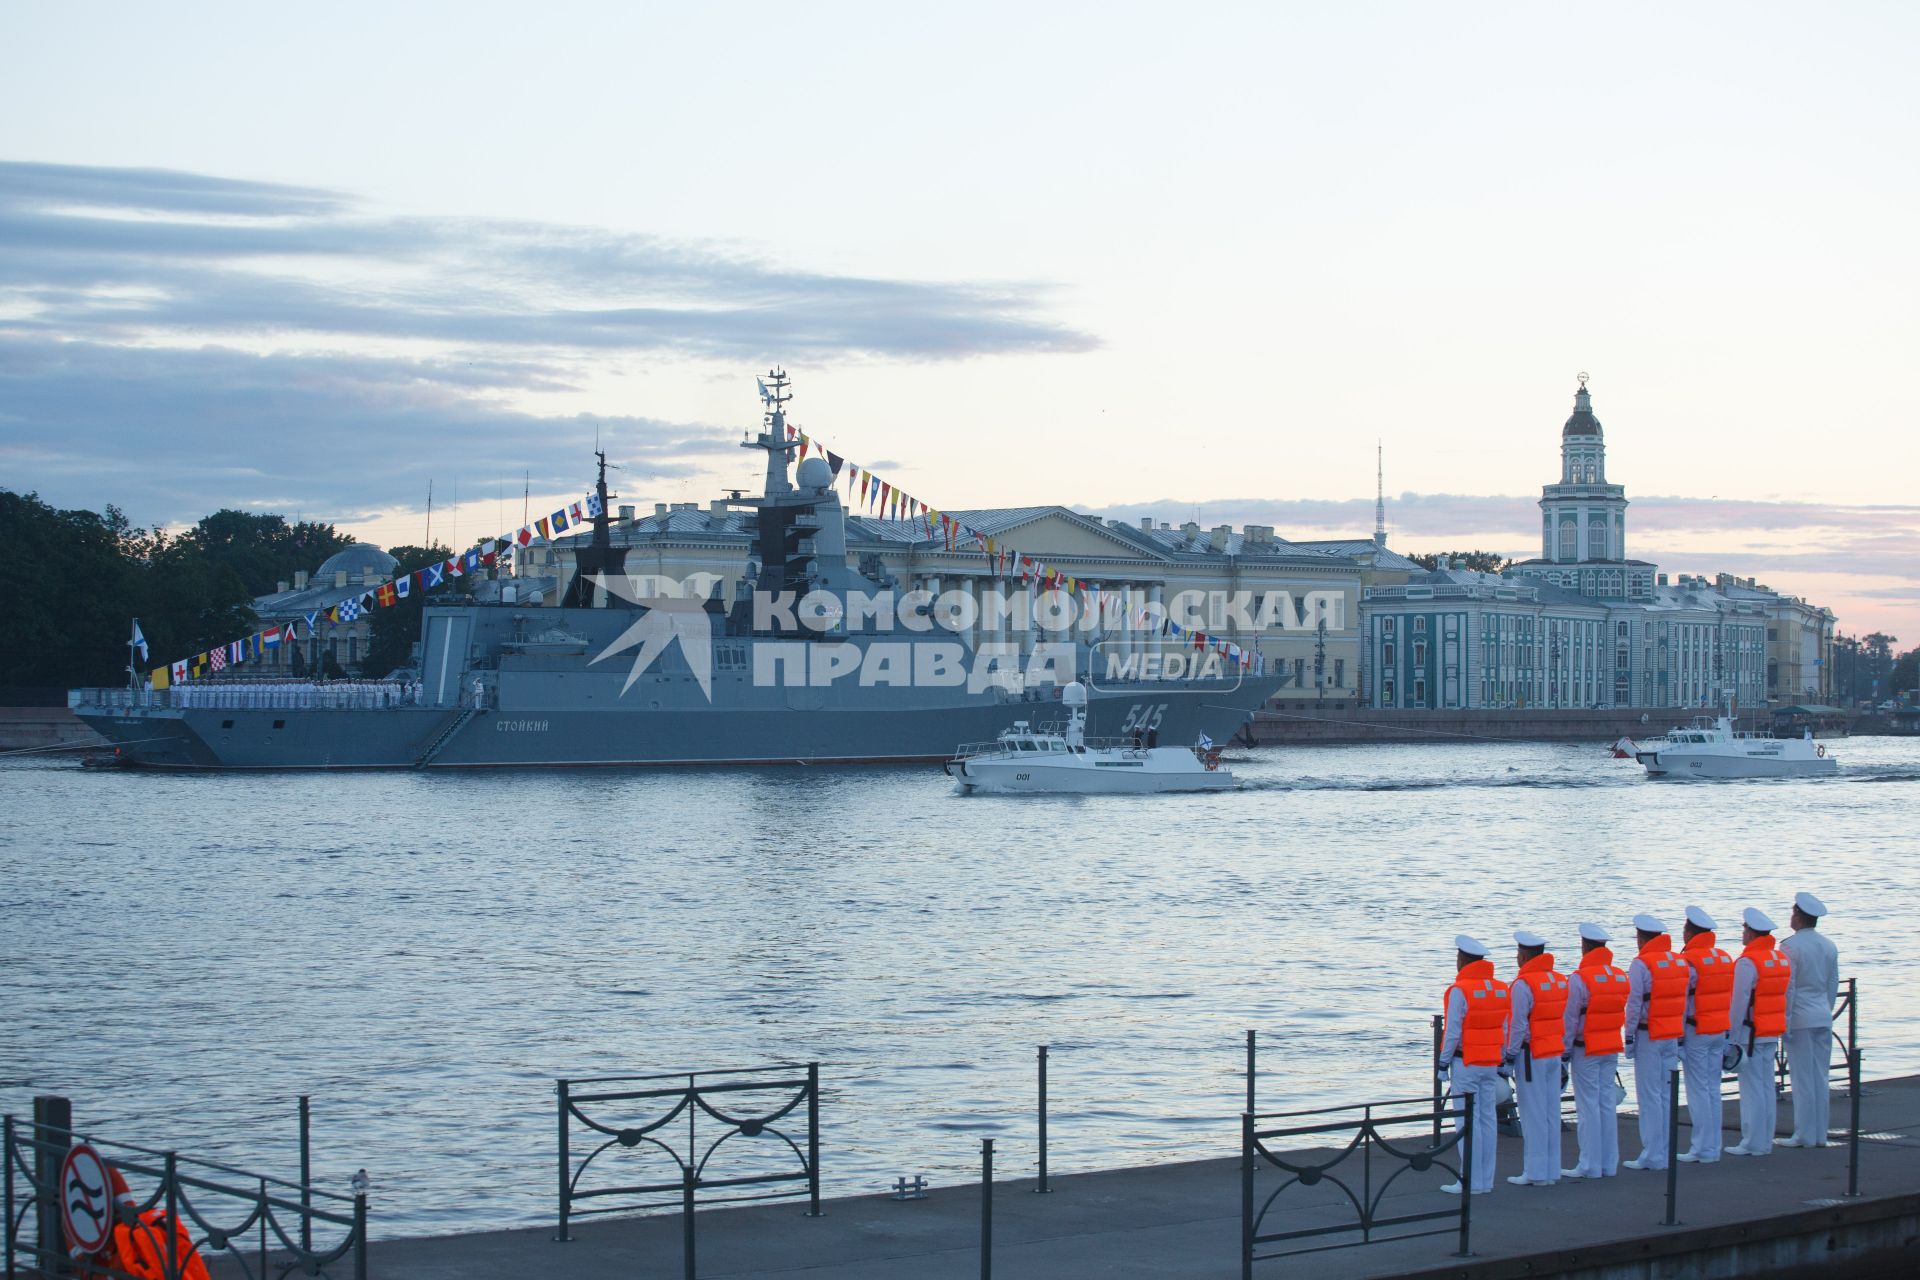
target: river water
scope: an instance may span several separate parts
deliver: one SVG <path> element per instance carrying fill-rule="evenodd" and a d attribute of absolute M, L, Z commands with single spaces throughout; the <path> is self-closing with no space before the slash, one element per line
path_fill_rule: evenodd
<path fill-rule="evenodd" d="M 313 1094 L 316 1177 L 337 1190 L 357 1166 L 370 1169 L 376 1235 L 406 1235 L 552 1220 L 555 1077 L 822 1061 L 824 1178 L 828 1194 L 881 1190 L 902 1173 L 949 1186 L 972 1175 L 980 1136 L 1000 1134 L 1003 1177 L 1032 1169 L 1034 1045 L 1050 1042 L 1054 1172 L 1225 1154 L 1237 1143 L 1244 1028 L 1260 1030 L 1262 1110 L 1417 1094 L 1427 1087 L 1428 1020 L 1451 976 L 1454 933 L 1480 934 L 1511 975 L 1510 931 L 1530 927 L 1575 955 L 1575 922 L 1593 917 L 1626 937 L 1632 913 L 1650 909 L 1677 927 L 1689 901 L 1717 914 L 1735 951 L 1740 908 L 1757 903 L 1784 923 L 1794 890 L 1824 896 L 1845 974 L 1859 977 L 1869 1074 L 1920 1071 L 1920 965 L 1915 959 L 1920 740 L 1865 737 L 1834 743 L 1843 774 L 1821 781 L 1650 784 L 1594 746 L 1515 744 L 1260 748 L 1231 761 L 1243 789 L 1217 796 L 956 798 L 933 768 L 203 776 L 83 771 L 68 759 L 0 764 L 0 1107 L 22 1115 L 36 1092 L 71 1095 L 80 1129 L 290 1175 L 295 1169 L 295 1095 Z"/>

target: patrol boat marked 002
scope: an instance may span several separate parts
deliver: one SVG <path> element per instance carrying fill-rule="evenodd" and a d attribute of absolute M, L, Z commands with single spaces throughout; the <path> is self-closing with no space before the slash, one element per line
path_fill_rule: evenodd
<path fill-rule="evenodd" d="M 891 589 L 848 565 L 844 514 L 827 460 L 814 455 L 793 468 L 785 415 L 786 379 L 772 376 L 761 432 L 742 443 L 767 455 L 764 493 L 734 504 L 754 508 L 755 544 L 742 590 L 734 600 L 637 599 L 610 530 L 603 456 L 591 540 L 577 550 L 577 572 L 559 606 L 429 602 L 424 612 L 417 685 L 393 685 L 379 696 L 312 683 L 191 682 L 165 690 L 79 690 L 71 698 L 77 714 L 135 764 L 185 769 L 329 769 L 701 764 L 942 762 L 963 742 L 989 740 L 1054 700 L 1093 654 L 1082 642 L 999 646 L 930 621 L 849 609 Z M 1279 686 L 1279 675 L 1255 675 L 1223 660 L 1194 675 L 1097 681 L 1087 707 L 1090 730 L 1117 735 L 1150 723 L 1171 742 L 1229 738 Z"/>

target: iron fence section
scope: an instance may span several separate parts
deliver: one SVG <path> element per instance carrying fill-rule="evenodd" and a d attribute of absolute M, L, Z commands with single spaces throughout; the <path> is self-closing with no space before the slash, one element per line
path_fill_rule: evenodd
<path fill-rule="evenodd" d="M 73 1132 L 63 1126 L 4 1116 L 5 1277 L 18 1280 L 23 1259 L 38 1275 L 79 1274 L 123 1280 L 151 1280 L 152 1272 L 135 1273 L 98 1259 L 72 1260 L 59 1220 L 55 1171 L 76 1142 L 91 1145 L 128 1182 L 128 1197 L 113 1199 L 115 1233 L 157 1260 L 163 1280 L 186 1280 L 195 1261 L 214 1254 L 246 1280 L 280 1279 L 295 1273 L 311 1277 L 347 1276 L 367 1280 L 367 1191 L 343 1195 L 205 1160 Z M 340 1237 L 330 1248 L 311 1244 L 315 1228 Z M 182 1248 L 175 1224 L 187 1238 Z"/>
<path fill-rule="evenodd" d="M 1242 1276 L 1250 1280 L 1255 1262 L 1377 1242 L 1458 1233 L 1458 1256 L 1468 1256 L 1470 1241 L 1472 1134 L 1476 1095 L 1468 1094 L 1446 1112 L 1463 1121 L 1453 1135 L 1436 1138 L 1423 1131 L 1436 1121 L 1428 1098 L 1395 1100 L 1287 1113 L 1242 1115 Z M 1261 1227 L 1281 1196 L 1294 1187 L 1313 1187 L 1324 1183 L 1338 1189 L 1354 1211 L 1352 1220 L 1285 1231 L 1262 1232 Z M 1402 1213 L 1382 1212 L 1386 1195 L 1404 1175 L 1436 1170 L 1452 1173 L 1462 1189 L 1457 1207 Z M 1345 1144 L 1329 1156 L 1293 1157 L 1274 1150 L 1275 1144 L 1303 1139 L 1340 1140 Z M 1256 1166 L 1263 1164 L 1287 1173 L 1287 1178 L 1256 1205 L 1254 1181 Z M 1360 1239 L 1261 1253 L 1262 1246 L 1356 1234 Z M 1312 1122 L 1281 1127 L 1263 1127 L 1261 1122 L 1310 1118 Z M 1392 1170 L 1376 1182 L 1375 1162 L 1387 1160 Z M 1445 1220 L 1449 1226 L 1408 1231 L 1395 1230 Z M 1357 1154 L 1359 1170 L 1335 1173 Z M 1458 1149 L 1457 1165 L 1445 1158 Z"/>
<path fill-rule="evenodd" d="M 811 1216 L 820 1216 L 818 1063 L 755 1068 L 557 1081 L 558 1225 L 555 1241 L 570 1241 L 569 1226 L 574 1218 L 680 1205 L 686 1276 L 695 1275 L 695 1202 L 726 1203 L 780 1198 L 800 1193 L 788 1184 L 803 1183 Z M 715 1175 L 708 1168 L 716 1153 L 731 1140 L 777 1138 L 793 1156 L 797 1167 L 782 1171 Z M 669 1180 L 592 1184 L 586 1179 L 612 1153 L 635 1150 L 659 1153 L 670 1159 L 676 1176 Z M 574 1165 L 572 1140 L 576 1125 L 598 1142 Z M 731 1110 L 757 1093 L 776 1096 L 749 1116 Z M 804 1117 L 804 1132 L 798 1140 L 777 1123 L 799 1111 Z M 717 1137 L 701 1133 L 701 1116 L 718 1126 Z M 726 1193 L 701 1196 L 702 1191 Z"/>

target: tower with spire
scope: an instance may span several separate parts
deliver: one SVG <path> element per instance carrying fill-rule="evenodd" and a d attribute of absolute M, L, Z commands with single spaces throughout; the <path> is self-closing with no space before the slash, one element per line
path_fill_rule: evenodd
<path fill-rule="evenodd" d="M 1377 439 L 1376 446 L 1376 515 L 1373 539 L 1375 547 L 1384 549 L 1387 541 L 1387 532 L 1384 497 L 1383 447 Z"/>
<path fill-rule="evenodd" d="M 1654 565 L 1627 559 L 1625 543 L 1627 499 L 1622 485 L 1607 482 L 1603 427 L 1593 411 L 1587 373 L 1578 374 L 1573 411 L 1561 428 L 1561 474 L 1557 483 L 1544 484 L 1539 505 L 1542 515 L 1541 557 L 1513 566 L 1518 572 L 1585 595 L 1605 599 L 1648 599 L 1654 591 Z"/>

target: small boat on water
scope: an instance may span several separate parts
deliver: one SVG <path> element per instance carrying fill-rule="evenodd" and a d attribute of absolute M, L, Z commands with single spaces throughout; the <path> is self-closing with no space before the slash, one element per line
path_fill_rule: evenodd
<path fill-rule="evenodd" d="M 1145 794 L 1218 790 L 1234 786 L 1233 774 L 1220 764 L 1220 751 L 1204 735 L 1194 747 L 1160 747 L 1139 736 L 1128 740 L 1088 739 L 1085 735 L 1087 689 L 1077 681 L 1062 688 L 1062 705 L 1070 718 L 1062 725 L 1037 725 L 1018 720 L 991 742 L 963 746 L 945 766 L 958 794 L 985 793 Z"/>
<path fill-rule="evenodd" d="M 1642 765 L 1649 779 L 1702 778 L 1723 779 L 1830 775 L 1837 772 L 1837 760 L 1828 754 L 1826 745 L 1807 736 L 1802 738 L 1778 738 L 1762 734 L 1735 732 L 1731 704 L 1724 715 L 1696 718 L 1689 728 L 1675 728 L 1662 736 L 1638 741 L 1623 739 L 1615 754 L 1632 757 Z"/>

